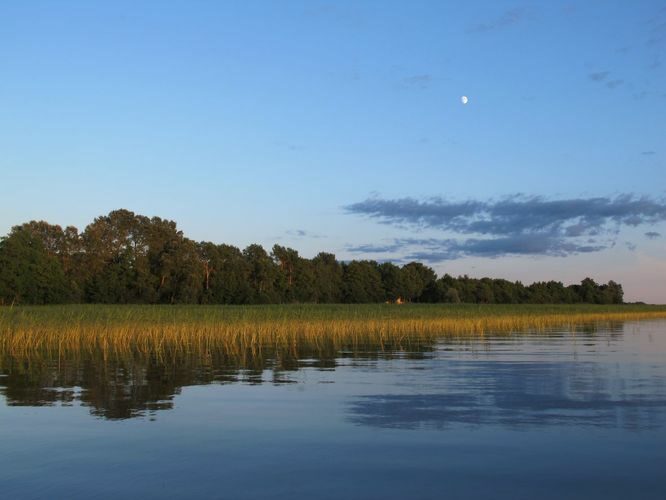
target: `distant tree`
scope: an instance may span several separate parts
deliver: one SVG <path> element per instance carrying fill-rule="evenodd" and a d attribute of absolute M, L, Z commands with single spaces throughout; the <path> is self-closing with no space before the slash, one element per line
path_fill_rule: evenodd
<path fill-rule="evenodd" d="M 476 285 L 475 294 L 475 302 L 477 303 L 490 304 L 495 303 L 495 298 L 493 290 L 493 285 L 492 281 L 488 278 L 482 278 L 481 280 L 477 281 Z"/>
<path fill-rule="evenodd" d="M 420 302 L 439 303 L 446 302 L 446 298 L 447 288 L 446 284 L 440 279 L 431 282 L 427 285 L 420 298 Z"/>
<path fill-rule="evenodd" d="M 85 252 L 83 262 L 86 272 L 84 279 L 85 297 L 92 302 L 117 303 L 140 302 L 142 297 L 147 303 L 156 300 L 155 288 L 145 283 L 150 271 L 145 251 L 146 247 L 144 229 L 148 222 L 147 218 L 138 216 L 127 210 L 117 210 L 95 219 L 85 230 L 82 236 Z"/>
<path fill-rule="evenodd" d="M 312 261 L 316 302 L 325 303 L 337 303 L 342 302 L 343 274 L 343 269 L 340 263 L 336 259 L 334 254 L 321 252 Z"/>
<path fill-rule="evenodd" d="M 477 289 L 478 280 L 474 280 L 466 275 L 462 276 L 459 276 L 456 281 L 455 287 L 458 292 L 461 302 L 466 303 L 474 303 L 478 302 Z"/>
<path fill-rule="evenodd" d="M 278 279 L 278 268 L 274 262 L 261 245 L 253 244 L 243 250 L 243 255 L 249 267 L 249 279 L 252 293 L 251 302 L 256 304 L 273 303 L 279 303 L 281 298 L 276 288 L 276 283 Z"/>
<path fill-rule="evenodd" d="M 492 288 L 494 299 L 496 303 L 502 303 L 506 304 L 517 303 L 520 301 L 518 288 L 517 284 L 503 279 L 492 280 Z"/>
<path fill-rule="evenodd" d="M 277 284 L 277 288 L 282 298 L 282 302 L 315 302 L 317 298 L 316 278 L 314 265 L 310 260 L 301 258 L 296 250 L 278 245 L 274 245 L 272 252 L 272 256 L 279 269 Z"/>
<path fill-rule="evenodd" d="M 420 301 L 421 296 L 428 286 L 430 286 L 436 279 L 436 274 L 432 269 L 418 262 L 411 262 L 403 266 L 402 270 L 403 280 L 405 288 L 405 298 L 409 301 Z"/>
<path fill-rule="evenodd" d="M 384 298 L 384 291 L 378 266 L 375 261 L 364 260 L 360 261 L 353 261 L 344 265 L 343 284 L 343 291 L 342 293 L 343 301 L 349 303 L 363 303 L 382 302 Z"/>
<path fill-rule="evenodd" d="M 43 304 L 69 302 L 72 298 L 72 293 L 62 266 L 57 257 L 49 252 L 39 235 L 32 233 L 29 228 L 21 226 L 15 226 L 8 236 L 0 240 L 0 300 L 4 303 L 16 303 Z"/>
<path fill-rule="evenodd" d="M 314 263 L 308 259 L 299 258 L 296 269 L 295 282 L 295 292 L 294 297 L 297 302 L 304 303 L 312 303 L 318 301 L 318 290 L 316 282 L 316 273 Z"/>
<path fill-rule="evenodd" d="M 408 293 L 403 274 L 403 269 L 392 263 L 387 262 L 379 265 L 378 267 L 384 292 L 384 300 L 394 302 L 399 299 L 404 299 Z"/>
<path fill-rule="evenodd" d="M 611 280 L 605 285 L 600 285 L 600 292 L 601 302 L 605 304 L 623 304 L 623 290 L 621 285 Z"/>
<path fill-rule="evenodd" d="M 587 303 L 602 303 L 602 298 L 600 292 L 599 285 L 592 279 L 588 277 L 582 280 L 579 290 L 579 293 L 581 301 Z"/>
<path fill-rule="evenodd" d="M 461 301 L 459 293 L 457 289 L 453 287 L 451 287 L 447 289 L 445 297 L 445 301 L 449 303 L 460 303 Z"/>
<path fill-rule="evenodd" d="M 82 283 L 81 272 L 82 242 L 77 229 L 71 225 L 63 229 L 58 225 L 52 225 L 44 221 L 31 221 L 15 227 L 13 231 L 23 231 L 29 234 L 35 241 L 39 241 L 48 255 L 56 259 L 60 264 L 65 275 L 68 300 L 79 302 L 82 298 Z"/>
<path fill-rule="evenodd" d="M 202 266 L 203 291 L 202 296 L 202 303 L 227 304 L 244 304 L 252 302 L 253 293 L 249 282 L 250 276 L 250 268 L 241 251 L 236 247 L 224 244 L 218 245 L 206 242 L 199 243 Z"/>
<path fill-rule="evenodd" d="M 203 282 L 201 278 L 201 264 L 196 243 L 184 237 L 179 237 L 167 243 L 163 249 L 160 259 L 161 280 L 159 290 L 159 301 L 163 303 L 196 303 L 201 295 L 203 288 Z"/>
<path fill-rule="evenodd" d="M 552 303 L 553 301 L 551 297 L 546 282 L 535 282 L 527 287 L 528 295 L 529 293 L 527 302 L 532 303 Z"/>
<path fill-rule="evenodd" d="M 591 278 L 586 278 L 579 284 L 565 286 L 558 281 L 536 282 L 530 285 L 500 279 L 442 276 L 439 280 L 431 268 L 421 263 L 411 262 L 403 266 L 366 260 L 341 263 L 331 253 L 321 253 L 312 259 L 301 257 L 295 249 L 275 245 L 270 255 L 259 244 L 250 245 L 242 251 L 233 246 L 206 242 L 195 243 L 184 236 L 175 222 L 157 217 L 149 218 L 121 208 L 94 219 L 81 234 L 72 226 L 64 228 L 41 221 L 32 221 L 12 228 L 9 234 L 0 240 L 0 303 L 56 303 L 60 302 L 245 304 L 290 302 L 349 303 L 373 303 L 402 299 L 413 302 L 520 303 L 580 303 L 623 304 L 623 286 L 613 281 L 600 285 Z"/>
<path fill-rule="evenodd" d="M 297 251 L 290 248 L 286 248 L 276 244 L 273 247 L 271 255 L 278 267 L 279 271 L 278 276 L 277 287 L 281 294 L 284 302 L 294 302 L 295 293 L 296 269 L 298 265 L 299 256 Z"/>

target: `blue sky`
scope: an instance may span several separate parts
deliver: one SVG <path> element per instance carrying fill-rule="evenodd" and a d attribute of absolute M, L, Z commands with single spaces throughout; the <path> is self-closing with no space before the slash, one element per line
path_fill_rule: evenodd
<path fill-rule="evenodd" d="M 176 2 L 3 2 L 0 6 L 0 234 L 6 234 L 11 226 L 34 218 L 82 229 L 95 217 L 117 208 L 173 219 L 190 238 L 245 246 L 251 243 L 290 245 L 307 257 L 328 249 L 341 258 L 405 259 L 418 254 L 441 273 L 497 276 L 526 281 L 554 279 L 575 283 L 584 277 L 623 282 L 628 300 L 666 301 L 666 1 L 506 2 L 495 0 L 470 2 L 295 2 Z M 460 225 L 446 215 L 451 206 L 469 201 L 481 207 Z M 494 224 L 493 232 L 474 232 L 479 220 Z M 415 210 L 436 211 L 438 223 L 422 218 Z M 526 225 L 522 214 L 553 215 Z M 509 200 L 515 210 L 509 217 L 496 207 Z M 369 202 L 384 204 L 392 213 L 368 210 Z M 564 211 L 548 213 L 558 199 L 566 206 Z M 572 236 L 583 220 L 586 231 Z"/>

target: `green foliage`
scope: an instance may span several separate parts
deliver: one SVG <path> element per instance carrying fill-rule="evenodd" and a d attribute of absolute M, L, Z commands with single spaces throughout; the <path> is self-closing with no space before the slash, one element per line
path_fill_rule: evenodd
<path fill-rule="evenodd" d="M 280 277 L 278 267 L 260 244 L 252 244 L 243 251 L 243 255 L 249 266 L 249 279 L 251 287 L 251 303 L 260 304 L 278 303 L 281 299 L 278 286 L 278 281 Z"/>
<path fill-rule="evenodd" d="M 250 266 L 239 249 L 230 245 L 216 245 L 205 241 L 199 245 L 203 271 L 203 285 L 202 302 L 213 304 L 242 304 L 251 303 L 252 291 L 249 281 L 250 277 Z"/>
<path fill-rule="evenodd" d="M 420 301 L 424 292 L 430 285 L 436 281 L 436 274 L 432 269 L 418 262 L 410 262 L 401 268 L 405 289 L 404 298 L 408 301 Z"/>
<path fill-rule="evenodd" d="M 623 289 L 619 283 L 597 284 L 592 278 L 585 278 L 580 285 L 565 286 L 560 282 L 538 282 L 530 285 L 499 279 L 443 276 L 438 279 L 434 271 L 421 263 L 411 262 L 403 266 L 366 260 L 341 263 L 331 253 L 321 253 L 312 259 L 303 258 L 293 249 L 275 244 L 270 254 L 260 245 L 252 244 L 242 251 L 229 245 L 206 242 L 196 243 L 183 235 L 174 222 L 156 217 L 150 218 L 125 210 L 117 210 L 94 220 L 81 235 L 75 227 L 62 228 L 42 221 L 33 221 L 14 227 L 6 237 L 0 240 L 0 304 L 44 304 L 70 302 L 156 304 L 195 304 L 360 303 L 404 302 L 502 304 L 532 303 L 537 304 L 623 304 Z"/>
<path fill-rule="evenodd" d="M 73 291 L 69 288 L 63 267 L 55 255 L 50 254 L 39 237 L 23 226 L 13 228 L 11 234 L 0 241 L 0 302 L 5 303 L 19 303 L 38 304 L 61 303 L 71 301 Z"/>
<path fill-rule="evenodd" d="M 384 288 L 384 299 L 390 302 L 394 302 L 405 297 L 407 295 L 407 291 L 404 278 L 404 274 L 401 268 L 394 264 L 387 261 L 379 266 L 380 277 Z"/>
<path fill-rule="evenodd" d="M 381 277 L 377 263 L 373 261 L 364 260 L 362 261 L 353 261 L 343 266 L 344 271 L 343 275 L 342 292 L 343 303 L 367 303 L 380 302 L 384 301 L 384 290 Z"/>
<path fill-rule="evenodd" d="M 314 285 L 317 303 L 338 303 L 342 302 L 342 290 L 343 276 L 344 272 L 342 267 L 333 254 L 321 252 L 312 261 L 312 268 L 314 280 Z"/>

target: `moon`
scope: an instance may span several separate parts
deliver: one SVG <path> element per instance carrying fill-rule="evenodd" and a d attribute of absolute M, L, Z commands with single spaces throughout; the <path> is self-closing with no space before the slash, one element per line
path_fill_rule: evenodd
<path fill-rule="evenodd" d="M 468 97 L 464 95 L 460 98 L 462 104 L 464 105 L 468 103 Z"/>

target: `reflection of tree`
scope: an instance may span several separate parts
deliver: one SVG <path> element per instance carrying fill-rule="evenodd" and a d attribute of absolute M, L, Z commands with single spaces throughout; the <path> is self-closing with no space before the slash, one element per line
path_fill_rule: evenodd
<path fill-rule="evenodd" d="M 400 343 L 366 344 L 342 344 L 324 341 L 315 346 L 309 344 L 254 348 L 236 352 L 232 355 L 222 349 L 187 352 L 176 346 L 166 346 L 158 353 L 145 353 L 135 349 L 128 352 L 104 352 L 100 350 L 57 353 L 52 351 L 34 351 L 27 355 L 0 353 L 0 372 L 6 375 L 0 379 L 0 391 L 10 405 L 43 406 L 79 402 L 90 407 L 93 415 L 109 419 L 125 419 L 172 408 L 174 396 L 185 386 L 216 383 L 279 384 L 291 382 L 287 373 L 306 366 L 322 369 L 331 369 L 337 366 L 336 359 L 349 357 L 367 359 L 392 358 L 404 350 Z M 408 346 L 413 355 L 432 350 L 432 344 L 413 341 Z"/>
<path fill-rule="evenodd" d="M 162 375 L 164 368 L 155 363 L 142 364 L 139 360 L 116 359 L 104 361 L 91 356 L 86 358 L 54 359 L 47 357 L 27 362 L 14 358 L 5 359 L 3 370 L 7 375 L 1 383 L 6 386 L 2 391 L 11 405 L 42 406 L 56 404 L 67 404 L 77 400 L 91 407 L 93 414 L 109 418 L 126 418 L 142 414 L 146 410 L 166 409 L 171 407 L 171 399 L 180 384 L 187 381 L 191 378 L 180 370 L 174 370 L 167 376 Z"/>

